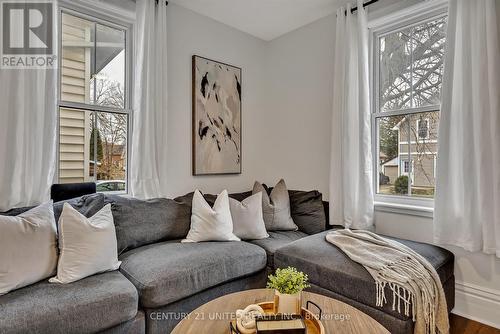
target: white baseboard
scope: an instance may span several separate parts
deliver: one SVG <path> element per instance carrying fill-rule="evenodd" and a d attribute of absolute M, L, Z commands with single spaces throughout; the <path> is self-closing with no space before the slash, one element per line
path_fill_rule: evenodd
<path fill-rule="evenodd" d="M 456 282 L 455 287 L 455 306 L 452 313 L 500 329 L 500 291 L 483 287 L 465 282 Z"/>

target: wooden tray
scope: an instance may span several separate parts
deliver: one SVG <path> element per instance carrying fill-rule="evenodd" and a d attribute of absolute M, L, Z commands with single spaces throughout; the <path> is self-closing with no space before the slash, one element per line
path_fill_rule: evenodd
<path fill-rule="evenodd" d="M 306 308 L 302 307 L 301 310 L 301 314 L 303 318 L 304 322 L 306 326 L 306 334 L 325 334 L 325 330 L 320 320 L 317 315 L 316 315 Z M 266 314 L 273 314 L 275 309 L 274 302 L 264 302 L 256 305 L 261 306 Z M 236 321 L 232 320 L 232 326 L 236 329 Z M 309 304 L 307 302 L 307 307 Z"/>

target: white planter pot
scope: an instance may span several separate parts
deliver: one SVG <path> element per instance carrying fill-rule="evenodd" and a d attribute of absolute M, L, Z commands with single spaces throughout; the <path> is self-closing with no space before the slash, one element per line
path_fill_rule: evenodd
<path fill-rule="evenodd" d="M 276 290 L 275 293 L 275 303 L 276 313 L 287 314 L 300 314 L 301 308 L 301 293 L 291 294 L 282 294 Z"/>

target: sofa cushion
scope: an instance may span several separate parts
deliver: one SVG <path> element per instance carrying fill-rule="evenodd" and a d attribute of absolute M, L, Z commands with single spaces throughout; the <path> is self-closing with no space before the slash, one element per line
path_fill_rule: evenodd
<path fill-rule="evenodd" d="M 258 272 L 266 266 L 266 257 L 265 252 L 261 247 L 244 242 L 220 242 L 182 243 L 178 240 L 163 242 L 137 248 L 123 254 L 120 258 L 122 262 L 120 269 L 124 274 L 138 288 L 140 301 L 142 307 L 151 308 L 163 306 L 217 285 L 226 282 Z"/>
<path fill-rule="evenodd" d="M 274 255 L 277 249 L 284 246 L 289 244 L 294 241 L 298 240 L 309 235 L 301 231 L 272 231 L 268 233 L 269 237 L 264 239 L 247 241 L 263 248 L 266 252 L 267 256 L 267 266 L 272 268 L 274 264 Z"/>
<path fill-rule="evenodd" d="M 138 308 L 138 294 L 134 286 L 118 270 L 88 277 L 77 282 L 64 285 L 48 283 L 46 280 L 12 292 L 0 297 L 0 330 L 1 334 L 24 333 L 49 333 L 53 334 L 80 333 L 92 333 L 107 329 L 134 318 Z"/>
<path fill-rule="evenodd" d="M 326 241 L 325 237 L 328 231 L 303 238 L 277 250 L 274 256 L 274 267 L 281 267 L 292 266 L 308 274 L 311 283 L 367 305 L 377 308 L 375 295 L 376 291 L 373 278 L 364 267 L 350 259 L 340 249 Z M 394 238 L 389 238 L 400 242 L 411 248 L 424 257 L 435 267 L 442 283 L 446 281 L 453 276 L 453 262 L 454 258 L 452 253 L 440 247 L 422 243 Z M 401 314 L 392 310 L 392 293 L 386 286 L 386 295 L 388 302 L 383 308 L 387 312 L 399 318 L 406 318 Z"/>
<path fill-rule="evenodd" d="M 322 199 L 322 194 L 318 191 L 315 190 L 311 191 L 304 191 L 290 190 L 289 192 L 291 211 L 291 215 L 294 222 L 298 227 L 300 231 L 304 232 L 310 235 L 324 231 L 326 227 L 326 217 Z"/>
<path fill-rule="evenodd" d="M 140 200 L 134 198 L 112 195 L 107 196 L 112 202 L 112 209 L 116 230 L 118 246 L 118 253 L 120 254 L 127 250 L 133 249 L 138 247 L 160 241 L 184 238 L 187 234 L 190 227 L 191 211 L 191 204 L 185 203 L 170 199 L 161 198 L 146 200 Z"/>

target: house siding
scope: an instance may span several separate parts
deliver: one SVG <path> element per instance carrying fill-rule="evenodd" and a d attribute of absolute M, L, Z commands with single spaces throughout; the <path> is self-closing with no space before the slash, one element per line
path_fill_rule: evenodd
<path fill-rule="evenodd" d="M 59 112 L 59 183 L 83 182 L 91 180 L 89 173 L 90 133 L 91 112 L 87 111 L 71 109 L 60 107 Z M 65 101 L 85 103 L 89 101 L 90 94 L 88 82 L 90 81 L 90 49 L 83 47 L 63 47 L 61 63 L 61 99 Z M 90 40 L 90 31 L 78 21 L 74 20 L 69 16 L 64 15 L 62 20 L 63 46 L 65 41 L 76 42 L 85 42 Z"/>
<path fill-rule="evenodd" d="M 435 183 L 435 166 L 438 146 L 437 142 L 438 136 L 438 127 L 439 119 L 436 117 L 430 117 L 438 114 L 426 113 L 421 117 L 429 121 L 428 128 L 428 135 L 426 139 L 418 138 L 418 133 L 417 120 L 420 116 L 413 116 L 404 120 L 399 126 L 399 140 L 398 144 L 400 165 L 399 171 L 400 175 L 408 175 L 404 171 L 404 161 L 412 160 L 412 185 L 418 187 L 434 187 Z"/>

